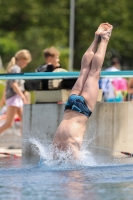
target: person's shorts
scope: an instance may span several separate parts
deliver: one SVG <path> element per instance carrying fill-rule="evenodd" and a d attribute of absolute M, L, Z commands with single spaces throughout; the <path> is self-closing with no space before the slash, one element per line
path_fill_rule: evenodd
<path fill-rule="evenodd" d="M 16 95 L 13 96 L 13 97 L 6 99 L 6 105 L 8 106 L 12 106 L 20 108 L 24 107 L 23 106 L 23 102 L 20 96 L 16 94 Z"/>
<path fill-rule="evenodd" d="M 71 110 L 76 111 L 85 115 L 88 117 L 90 117 L 92 113 L 87 106 L 85 100 L 82 96 L 79 96 L 74 94 L 70 96 L 66 104 L 65 109 L 65 110 L 69 110 L 67 109 Z"/>

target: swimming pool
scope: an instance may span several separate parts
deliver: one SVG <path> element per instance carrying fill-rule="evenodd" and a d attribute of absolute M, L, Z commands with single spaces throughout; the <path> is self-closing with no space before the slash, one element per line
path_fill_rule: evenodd
<path fill-rule="evenodd" d="M 60 163 L 56 162 L 56 163 L 48 158 L 48 156 L 41 154 L 47 154 L 46 149 L 42 149 L 44 144 L 36 143 L 40 146 L 41 151 L 40 154 L 42 158 L 40 162 L 39 162 L 33 158 L 28 161 L 25 161 L 20 158 L 2 158 L 0 161 L 0 200 L 8 200 L 6 199 L 14 200 L 35 200 L 41 200 L 45 199 L 52 200 L 64 200 L 68 199 L 73 200 L 85 199 L 94 200 L 117 200 L 128 200 L 133 199 L 133 158 L 129 158 L 125 156 L 111 157 L 107 155 L 103 156 L 104 155 L 98 156 L 91 153 L 91 148 L 88 152 L 84 151 L 82 153 L 82 160 L 76 163 L 64 162 Z"/>

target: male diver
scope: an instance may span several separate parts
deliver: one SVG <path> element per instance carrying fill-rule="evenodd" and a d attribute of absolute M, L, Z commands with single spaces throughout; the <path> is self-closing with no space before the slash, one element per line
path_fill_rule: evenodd
<path fill-rule="evenodd" d="M 66 151 L 70 148 L 72 153 L 73 158 L 78 159 L 79 157 L 79 153 L 82 143 L 85 132 L 87 120 L 91 115 L 96 103 L 98 95 L 99 87 L 98 81 L 102 65 L 104 60 L 107 47 L 111 34 L 113 26 L 108 23 L 102 23 L 98 28 L 95 34 L 94 40 L 91 45 L 84 54 L 82 58 L 81 65 L 81 69 L 80 74 L 71 92 L 67 103 L 66 104 L 64 115 L 62 120 L 56 132 L 53 141 L 53 145 L 56 150 L 68 152 Z"/>

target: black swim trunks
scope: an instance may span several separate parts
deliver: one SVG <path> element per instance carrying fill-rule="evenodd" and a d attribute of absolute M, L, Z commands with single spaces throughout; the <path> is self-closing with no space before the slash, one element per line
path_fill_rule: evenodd
<path fill-rule="evenodd" d="M 66 110 L 73 110 L 83 114 L 87 116 L 88 117 L 90 117 L 92 113 L 87 106 L 85 100 L 82 96 L 79 96 L 74 94 L 70 96 L 66 104 L 65 109 Z"/>

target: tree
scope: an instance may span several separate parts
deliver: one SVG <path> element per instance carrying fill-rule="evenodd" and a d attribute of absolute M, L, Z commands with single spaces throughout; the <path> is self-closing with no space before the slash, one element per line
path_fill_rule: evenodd
<path fill-rule="evenodd" d="M 13 56 L 15 52 L 21 48 L 25 48 L 30 50 L 32 54 L 33 60 L 29 66 L 26 70 L 33 71 L 36 67 L 44 62 L 42 52 L 46 47 L 54 46 L 60 49 L 64 52 L 69 49 L 69 33 L 70 5 L 70 1 L 63 0 L 59 2 L 58 0 L 51 1 L 43 0 L 24 0 L 20 2 L 19 0 L 0 0 L 0 25 L 1 29 L 0 34 L 0 56 L 2 53 L 2 58 L 5 65 L 9 60 L 9 58 Z M 93 40 L 94 33 L 98 26 L 102 22 L 107 22 L 113 24 L 114 28 L 112 36 L 108 46 L 107 52 L 104 64 L 104 67 L 107 67 L 110 63 L 110 59 L 114 56 L 118 56 L 121 60 L 124 69 L 131 69 L 133 65 L 133 59 L 132 55 L 133 49 L 133 31 L 132 27 L 133 9 L 133 1 L 129 0 L 116 0 L 118 1 L 110 0 L 95 0 L 91 1 L 85 0 L 76 0 L 75 3 L 76 4 L 75 11 L 75 23 L 74 68 L 79 70 L 82 56 L 85 51 Z M 68 58 L 68 54 L 64 53 L 66 57 L 62 56 L 64 67 L 67 68 Z"/>
<path fill-rule="evenodd" d="M 101 22 L 108 22 L 112 24 L 113 24 L 114 28 L 112 36 L 108 46 L 107 52 L 104 64 L 106 66 L 110 65 L 109 60 L 114 56 L 118 56 L 122 62 L 123 66 L 123 68 L 127 68 L 125 67 L 131 68 L 133 64 L 132 51 L 133 53 L 133 39 L 132 34 L 133 36 L 132 21 L 133 14 L 132 10 L 133 6 L 133 2 L 130 0 L 131 1 L 122 0 L 118 0 L 114 2 L 113 0 L 100 0 L 102 1 L 96 0 L 91 1 L 83 0 L 77 0 L 76 3 L 76 10 L 75 17 L 76 15 L 75 28 L 75 66 L 79 68 L 80 66 L 80 61 L 83 54 L 93 39 L 95 30 Z"/>

